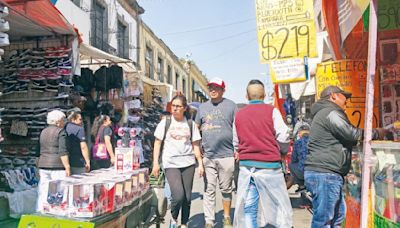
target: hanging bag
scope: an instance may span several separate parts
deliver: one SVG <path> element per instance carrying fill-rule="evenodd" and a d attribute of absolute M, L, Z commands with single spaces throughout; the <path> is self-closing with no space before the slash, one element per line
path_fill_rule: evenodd
<path fill-rule="evenodd" d="M 119 95 L 119 91 L 117 89 L 113 89 L 112 94 L 110 101 L 113 106 L 115 110 L 115 111 L 120 112 L 122 112 L 124 108 L 124 101 Z"/>
<path fill-rule="evenodd" d="M 106 146 L 104 142 L 101 143 L 100 140 L 100 133 L 103 132 L 104 128 L 105 127 L 101 126 L 97 134 L 95 143 L 92 148 L 92 158 L 95 160 L 104 160 L 109 159 L 109 157 Z"/>

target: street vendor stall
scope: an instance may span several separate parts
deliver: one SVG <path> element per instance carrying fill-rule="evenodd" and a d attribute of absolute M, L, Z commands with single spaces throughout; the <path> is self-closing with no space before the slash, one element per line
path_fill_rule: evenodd
<path fill-rule="evenodd" d="M 4 54 L 0 68 L 1 92 L 0 103 L 1 115 L 0 147 L 1 151 L 0 158 L 0 227 L 15 227 L 21 214 L 31 213 L 35 211 L 37 194 L 36 188 L 38 181 L 36 165 L 37 161 L 39 136 L 41 131 L 46 125 L 46 113 L 52 109 L 67 110 L 70 106 L 70 98 L 69 93 L 72 87 L 72 76 L 75 70 L 77 47 L 77 42 L 75 30 L 49 1 L 42 0 L 32 1 L 17 1 L 5 0 L 0 2 L 0 6 L 2 10 L 2 19 L 10 26 L 6 30 L 8 45 L 1 44 Z"/>

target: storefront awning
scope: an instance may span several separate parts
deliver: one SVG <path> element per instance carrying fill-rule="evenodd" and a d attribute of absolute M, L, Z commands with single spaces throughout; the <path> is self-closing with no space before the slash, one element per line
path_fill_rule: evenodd
<path fill-rule="evenodd" d="M 81 43 L 79 48 L 81 65 L 103 65 L 110 64 L 114 63 L 117 64 L 123 68 L 125 72 L 137 72 L 132 60 L 121 58 L 117 56 L 112 55 L 97 48 L 87 44 L 83 43 Z"/>
<path fill-rule="evenodd" d="M 46 0 L 4 0 L 3 3 L 9 7 L 10 14 L 6 19 L 10 24 L 10 31 L 8 32 L 12 40 L 18 40 L 22 37 L 47 36 L 56 35 L 76 35 L 76 34 L 73 28 L 64 17 L 50 1 Z"/>

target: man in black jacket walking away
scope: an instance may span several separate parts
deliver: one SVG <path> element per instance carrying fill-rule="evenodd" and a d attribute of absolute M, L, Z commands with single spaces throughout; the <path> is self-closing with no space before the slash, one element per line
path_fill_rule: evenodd
<path fill-rule="evenodd" d="M 304 175 L 306 188 L 311 192 L 313 200 L 313 211 L 312 228 L 331 227 L 340 227 L 345 217 L 346 207 L 343 192 L 344 177 L 350 169 L 352 153 L 352 147 L 362 140 L 363 134 L 363 130 L 355 127 L 351 124 L 344 111 L 346 107 L 346 100 L 351 97 L 351 93 L 346 92 L 336 86 L 329 86 L 320 93 L 321 99 L 312 106 L 311 111 L 313 118 L 310 131 L 309 152 L 305 164 L 305 171 Z M 383 130 L 373 130 L 373 139 L 384 134 Z"/>

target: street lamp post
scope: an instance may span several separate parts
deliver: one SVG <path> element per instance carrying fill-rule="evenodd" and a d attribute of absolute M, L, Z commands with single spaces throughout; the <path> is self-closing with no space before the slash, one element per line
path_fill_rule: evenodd
<path fill-rule="evenodd" d="M 188 91 L 186 97 L 187 97 L 189 102 L 191 102 L 193 101 L 192 94 L 192 83 L 190 70 L 191 66 L 191 53 L 187 53 L 185 57 L 185 59 L 184 68 L 187 74 L 188 78 L 188 82 L 187 84 L 189 85 L 187 89 Z M 186 91 L 182 91 L 185 93 L 186 93 Z"/>

